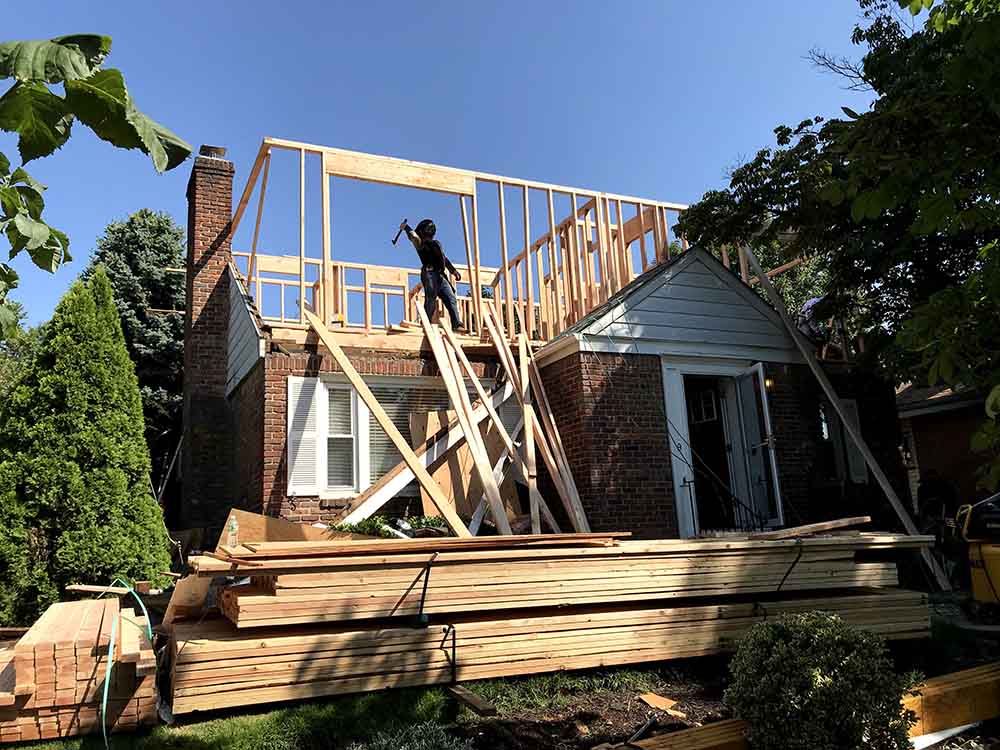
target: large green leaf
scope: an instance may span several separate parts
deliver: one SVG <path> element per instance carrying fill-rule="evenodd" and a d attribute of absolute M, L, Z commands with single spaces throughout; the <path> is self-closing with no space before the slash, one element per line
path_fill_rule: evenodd
<path fill-rule="evenodd" d="M 72 117 L 67 113 L 65 100 L 54 94 L 43 83 L 28 83 L 18 82 L 0 98 L 0 129 L 19 134 L 18 148 L 23 162 L 49 155 L 62 146 L 70 136 Z"/>
<path fill-rule="evenodd" d="M 191 146 L 170 131 L 149 118 L 136 109 L 129 96 L 121 72 L 115 69 L 101 70 L 86 79 L 66 81 L 66 100 L 70 111 L 95 132 L 101 138 L 120 148 L 132 149 L 137 148 L 150 155 L 156 169 L 161 172 L 171 169 L 185 160 L 191 151 Z"/>
<path fill-rule="evenodd" d="M 97 35 L 72 35 L 46 40 L 17 41 L 0 43 L 0 78 L 12 77 L 20 81 L 56 83 L 88 77 L 96 71 L 111 48 L 111 37 Z"/>

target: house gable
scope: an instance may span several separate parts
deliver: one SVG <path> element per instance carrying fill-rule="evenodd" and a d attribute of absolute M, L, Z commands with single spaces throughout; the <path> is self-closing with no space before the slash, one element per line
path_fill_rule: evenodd
<path fill-rule="evenodd" d="M 793 341 L 776 312 L 746 285 L 704 250 L 693 248 L 672 263 L 640 278 L 567 332 L 579 341 L 581 349 L 604 351 L 669 354 L 683 356 L 735 358 L 775 362 L 801 362 Z"/>

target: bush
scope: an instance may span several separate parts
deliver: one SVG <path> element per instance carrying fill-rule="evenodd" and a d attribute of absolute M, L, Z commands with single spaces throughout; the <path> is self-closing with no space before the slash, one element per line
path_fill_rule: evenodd
<path fill-rule="evenodd" d="M 815 612 L 788 616 L 755 625 L 742 640 L 730 667 L 732 682 L 723 699 L 736 716 L 749 722 L 748 739 L 754 750 L 807 750 L 902 750 L 909 748 L 908 731 L 916 719 L 912 711 L 903 712 L 900 699 L 920 682 L 915 673 L 896 675 L 881 637 L 849 627 L 837 615 Z"/>
<path fill-rule="evenodd" d="M 76 582 L 109 584 L 113 578 L 158 580 L 169 565 L 168 542 L 160 511 L 149 489 L 150 457 L 145 441 L 140 393 L 106 275 L 99 269 L 88 284 L 76 282 L 59 303 L 51 321 L 45 325 L 34 359 L 0 407 L 0 624 L 27 624 L 57 598 L 64 585 Z"/>

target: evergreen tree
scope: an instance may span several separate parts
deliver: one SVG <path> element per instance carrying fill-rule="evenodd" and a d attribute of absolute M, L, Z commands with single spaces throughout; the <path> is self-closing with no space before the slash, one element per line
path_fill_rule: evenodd
<path fill-rule="evenodd" d="M 54 599 L 65 585 L 74 582 L 107 583 L 114 577 L 155 580 L 170 563 L 166 532 L 159 509 L 149 490 L 149 453 L 145 442 L 141 398 L 107 276 L 99 267 L 88 282 L 77 281 L 58 305 L 51 321 L 44 327 L 35 360 L 0 406 L 0 623 L 28 621 Z"/>
<path fill-rule="evenodd" d="M 126 219 L 108 224 L 90 263 L 83 273 L 83 279 L 89 279 L 97 267 L 103 266 L 110 280 L 128 351 L 134 363 L 139 385 L 154 477 L 158 483 L 168 466 L 181 432 L 184 316 L 180 314 L 168 314 L 162 311 L 183 309 L 185 296 L 184 275 L 166 269 L 182 267 L 185 261 L 182 230 L 168 214 L 141 208 Z"/>

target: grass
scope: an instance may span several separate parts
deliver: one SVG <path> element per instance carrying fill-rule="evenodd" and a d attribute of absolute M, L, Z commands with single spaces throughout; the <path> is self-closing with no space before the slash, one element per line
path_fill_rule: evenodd
<path fill-rule="evenodd" d="M 653 690 L 663 680 L 656 669 L 635 669 L 623 668 L 573 672 L 560 672 L 517 678 L 508 678 L 462 683 L 466 687 L 493 704 L 501 715 L 510 715 L 528 711 L 556 708 L 569 704 L 580 695 L 622 691 L 645 692 Z"/>
<path fill-rule="evenodd" d="M 462 743 L 450 744 L 440 725 L 446 722 L 450 705 L 443 690 L 432 688 L 395 690 L 296 705 L 263 713 L 245 713 L 191 723 L 157 727 L 144 733 L 112 735 L 110 745 L 113 750 L 334 750 L 352 745 L 355 750 L 378 750 L 389 747 L 411 750 L 466 750 Z M 19 745 L 17 750 L 98 750 L 104 746 L 100 735 L 55 741 L 48 741 Z M 422 737 L 438 744 L 420 744 Z"/>
<path fill-rule="evenodd" d="M 159 726 L 144 732 L 111 736 L 111 750 L 472 750 L 469 741 L 450 736 L 445 728 L 457 715 L 454 702 L 442 688 L 402 689 L 298 704 L 265 712 L 248 711 L 196 721 L 186 720 L 172 726 Z M 502 715 L 562 707 L 581 695 L 623 691 L 641 692 L 651 690 L 663 680 L 657 670 L 620 669 L 567 672 L 465 683 L 467 687 L 494 704 Z M 101 735 L 21 744 L 17 750 L 101 750 L 104 745 Z M 474 719 L 472 712 L 461 711 L 464 719 Z"/>

